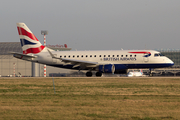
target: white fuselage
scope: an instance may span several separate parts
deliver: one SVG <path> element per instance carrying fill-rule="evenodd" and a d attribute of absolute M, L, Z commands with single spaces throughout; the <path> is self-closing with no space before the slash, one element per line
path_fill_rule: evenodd
<path fill-rule="evenodd" d="M 160 53 L 156 51 L 152 50 L 113 50 L 107 51 L 109 50 L 105 51 L 52 51 L 52 54 L 59 58 L 64 58 L 68 59 L 85 61 L 96 62 L 100 65 L 107 64 L 113 64 L 117 66 L 118 65 L 123 65 L 128 68 L 126 69 L 141 68 L 158 68 L 172 66 L 174 63 L 168 58 L 164 56 L 160 56 Z M 71 68 L 70 65 L 72 64 L 65 63 L 63 62 L 59 59 L 52 58 L 48 52 L 42 52 L 36 55 L 39 56 L 35 59 L 34 60 L 39 62 L 40 63 L 49 65 L 57 67 L 70 68 Z M 144 58 L 144 56 L 147 54 L 142 52 L 150 52 L 152 54 Z M 138 52 L 136 53 L 130 53 L 132 52 Z"/>

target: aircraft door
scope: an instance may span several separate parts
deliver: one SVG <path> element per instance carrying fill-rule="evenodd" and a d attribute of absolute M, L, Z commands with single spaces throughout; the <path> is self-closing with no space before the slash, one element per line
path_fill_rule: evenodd
<path fill-rule="evenodd" d="M 148 62 L 149 60 L 149 58 L 147 57 L 145 57 L 143 58 L 144 62 Z"/>
<path fill-rule="evenodd" d="M 143 60 L 144 62 L 148 62 L 149 60 L 148 54 L 144 54 Z"/>

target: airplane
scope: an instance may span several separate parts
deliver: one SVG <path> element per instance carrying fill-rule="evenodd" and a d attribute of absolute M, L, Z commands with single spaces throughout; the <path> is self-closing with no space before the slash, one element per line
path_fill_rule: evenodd
<path fill-rule="evenodd" d="M 145 77 L 147 75 L 144 75 L 142 69 L 139 71 L 134 71 L 134 70 L 130 72 L 128 72 L 127 76 L 130 77 Z"/>
<path fill-rule="evenodd" d="M 92 71 L 96 71 L 96 75 L 97 77 L 101 77 L 103 73 L 108 74 L 108 73 L 113 74 L 127 74 L 127 70 L 130 69 L 138 69 L 147 68 L 151 69 L 154 68 L 158 68 L 169 67 L 175 65 L 173 64 L 175 63 L 165 56 L 163 56 L 160 52 L 152 50 L 110 50 L 88 51 L 55 51 L 45 46 L 43 46 L 31 31 L 26 25 L 25 23 L 17 23 L 17 27 L 19 35 L 23 53 L 10 52 L 16 58 L 24 60 L 44 64 L 50 66 L 69 69 L 82 70 L 87 70 L 86 75 L 87 77 L 91 77 L 93 75 Z"/>

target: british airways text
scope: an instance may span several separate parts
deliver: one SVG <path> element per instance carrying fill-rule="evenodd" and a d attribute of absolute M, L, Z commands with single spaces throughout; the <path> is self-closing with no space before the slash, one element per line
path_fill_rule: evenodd
<path fill-rule="evenodd" d="M 122 58 L 113 58 L 110 57 L 102 59 L 105 61 L 136 61 L 136 58 L 135 57 L 127 58 L 126 57 Z"/>

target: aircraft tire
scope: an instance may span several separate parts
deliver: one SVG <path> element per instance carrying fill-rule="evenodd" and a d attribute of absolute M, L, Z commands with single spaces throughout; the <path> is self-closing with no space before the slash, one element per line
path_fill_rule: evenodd
<path fill-rule="evenodd" d="M 88 77 L 92 77 L 92 72 L 87 72 L 86 75 Z"/>
<path fill-rule="evenodd" d="M 100 72 L 96 72 L 96 77 L 101 77 L 102 75 L 102 73 Z"/>

